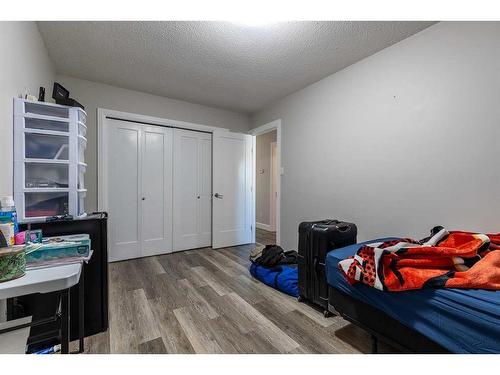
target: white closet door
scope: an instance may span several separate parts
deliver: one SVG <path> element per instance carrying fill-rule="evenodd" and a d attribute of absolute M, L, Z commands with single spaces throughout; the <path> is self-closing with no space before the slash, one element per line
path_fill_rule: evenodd
<path fill-rule="evenodd" d="M 158 126 L 143 126 L 142 141 L 142 195 L 141 199 L 142 209 L 142 256 L 148 256 L 172 252 L 172 129 Z"/>
<path fill-rule="evenodd" d="M 199 148 L 198 152 L 199 158 L 199 201 L 199 240 L 198 247 L 206 247 L 211 246 L 212 238 L 212 135 L 205 133 L 199 133 Z"/>
<path fill-rule="evenodd" d="M 173 250 L 177 251 L 209 246 L 211 241 L 211 135 L 199 132 L 174 129 L 174 163 L 173 215 L 174 219 L 173 228 Z"/>
<path fill-rule="evenodd" d="M 139 199 L 141 192 L 140 176 L 141 156 L 141 147 L 142 133 L 139 125 L 128 122 L 113 120 L 106 120 L 103 141 L 105 145 L 104 166 L 107 177 L 107 185 L 105 189 L 105 198 L 109 219 L 109 260 L 114 261 L 141 257 L 141 205 Z"/>

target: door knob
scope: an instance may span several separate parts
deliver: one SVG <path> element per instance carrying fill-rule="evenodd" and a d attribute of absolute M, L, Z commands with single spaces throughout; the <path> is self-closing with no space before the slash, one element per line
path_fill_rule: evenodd
<path fill-rule="evenodd" d="M 214 193 L 216 194 L 214 196 L 219 199 L 223 199 L 223 195 L 218 193 Z"/>

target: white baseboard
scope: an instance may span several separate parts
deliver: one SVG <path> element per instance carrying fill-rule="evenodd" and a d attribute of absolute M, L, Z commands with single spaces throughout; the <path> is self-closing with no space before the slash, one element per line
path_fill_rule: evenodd
<path fill-rule="evenodd" d="M 271 231 L 274 232 L 275 230 L 276 229 L 272 226 L 268 224 L 265 224 L 256 222 L 256 228 L 262 229 L 267 231 Z"/>

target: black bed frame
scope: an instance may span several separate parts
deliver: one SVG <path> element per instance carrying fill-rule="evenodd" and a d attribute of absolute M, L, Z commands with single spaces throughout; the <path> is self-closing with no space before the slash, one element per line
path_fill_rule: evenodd
<path fill-rule="evenodd" d="M 378 353 L 378 341 L 384 342 L 406 353 L 449 353 L 449 351 L 420 333 L 404 325 L 380 310 L 368 304 L 354 298 L 329 285 L 329 310 L 341 316 L 348 321 L 356 325 L 370 333 L 372 338 L 372 353 Z"/>

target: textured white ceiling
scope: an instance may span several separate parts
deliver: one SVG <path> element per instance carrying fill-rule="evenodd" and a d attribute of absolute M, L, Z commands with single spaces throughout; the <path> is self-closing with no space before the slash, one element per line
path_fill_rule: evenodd
<path fill-rule="evenodd" d="M 248 113 L 254 112 L 279 99 L 405 38 L 429 26 L 431 22 L 290 22 L 253 27 L 224 22 L 208 22 L 39 22 L 39 27 L 58 74 L 63 74 L 126 88 L 217 107 Z"/>

